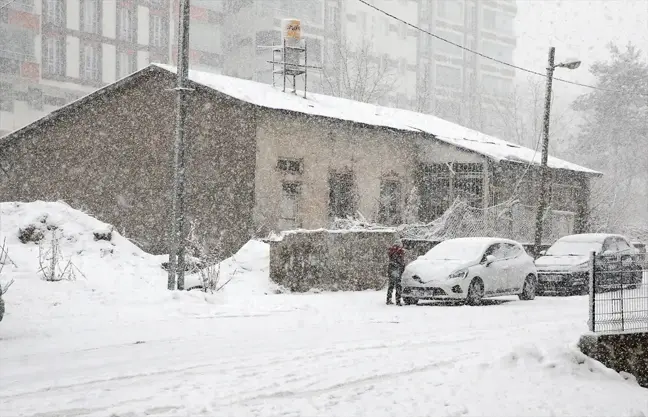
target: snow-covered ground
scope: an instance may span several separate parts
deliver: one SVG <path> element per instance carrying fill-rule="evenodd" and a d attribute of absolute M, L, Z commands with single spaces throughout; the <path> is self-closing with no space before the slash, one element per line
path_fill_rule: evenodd
<path fill-rule="evenodd" d="M 92 231 L 105 230 L 108 226 L 60 203 L 0 204 L 0 237 L 7 237 L 10 257 L 18 266 L 7 265 L 0 280 L 16 279 L 6 296 L 7 313 L 0 325 L 0 416 L 398 416 L 648 416 L 648 390 L 580 354 L 573 346 L 586 329 L 587 307 L 586 297 L 540 298 L 525 303 L 509 296 L 478 307 L 441 305 L 385 306 L 383 292 L 296 294 L 276 294 L 268 278 L 268 253 L 266 245 L 252 241 L 224 265 L 224 275 L 235 277 L 219 294 L 166 291 L 166 274 L 160 267 L 161 258 L 146 254 L 115 232 L 111 242 L 94 240 Z M 45 282 L 38 277 L 38 246 L 17 241 L 18 228 L 41 220 L 48 214 L 44 224 L 56 225 L 62 237 L 61 250 L 84 274 L 75 281 Z"/>

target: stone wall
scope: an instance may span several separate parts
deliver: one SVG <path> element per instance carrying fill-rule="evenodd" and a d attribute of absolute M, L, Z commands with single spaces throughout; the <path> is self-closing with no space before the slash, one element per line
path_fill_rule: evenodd
<path fill-rule="evenodd" d="M 642 387 L 648 388 L 648 332 L 637 332 L 635 333 L 603 334 L 588 334 L 581 337 L 578 344 L 579 349 L 588 356 L 600 362 L 606 366 L 618 372 L 626 372 L 633 375 Z"/>
<path fill-rule="evenodd" d="M 394 232 L 374 231 L 333 231 L 297 231 L 284 234 L 281 239 L 267 241 L 270 245 L 270 276 L 273 281 L 295 292 L 305 292 L 311 289 L 318 289 L 328 291 L 360 291 L 370 289 L 380 289 L 386 284 L 388 259 L 387 251 L 395 239 Z"/>

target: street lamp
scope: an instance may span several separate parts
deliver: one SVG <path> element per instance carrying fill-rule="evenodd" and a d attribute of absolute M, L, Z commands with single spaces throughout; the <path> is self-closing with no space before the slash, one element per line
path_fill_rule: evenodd
<path fill-rule="evenodd" d="M 543 221 L 547 204 L 546 200 L 548 177 L 548 169 L 547 165 L 548 159 L 549 137 L 550 114 L 553 73 L 556 68 L 566 68 L 572 70 L 578 68 L 582 62 L 577 60 L 554 64 L 555 52 L 555 47 L 550 47 L 549 52 L 547 75 L 545 103 L 543 125 L 543 138 L 541 162 L 541 177 L 539 201 L 536 216 L 535 238 L 534 245 L 534 254 L 537 258 L 540 252 L 540 247 L 542 242 L 543 226 Z"/>

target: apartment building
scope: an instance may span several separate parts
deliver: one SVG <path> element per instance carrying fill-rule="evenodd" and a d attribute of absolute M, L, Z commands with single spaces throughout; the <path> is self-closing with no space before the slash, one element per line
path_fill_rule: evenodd
<path fill-rule="evenodd" d="M 0 14 L 0 136 L 23 126 L 65 104 L 148 65 L 151 61 L 168 63 L 170 46 L 170 10 L 169 0 L 15 0 L 1 5 Z"/>
<path fill-rule="evenodd" d="M 418 38 L 417 87 L 416 110 L 434 113 L 440 117 L 489 131 L 489 121 L 496 119 L 492 114 L 498 103 L 509 100 L 509 95 L 513 91 L 515 72 L 512 68 L 499 64 L 422 33 Z M 514 25 L 517 10 L 515 0 L 418 0 L 418 26 L 454 43 L 482 53 L 502 61 L 512 63 L 516 40 Z"/>

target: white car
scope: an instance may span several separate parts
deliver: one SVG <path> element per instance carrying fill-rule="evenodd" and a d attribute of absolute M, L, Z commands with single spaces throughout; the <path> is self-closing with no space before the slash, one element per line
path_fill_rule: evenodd
<path fill-rule="evenodd" d="M 537 281 L 537 271 L 532 257 L 528 255 L 520 243 L 506 239 L 479 237 L 448 239 L 440 243 L 425 254 L 406 266 L 401 280 L 403 301 L 407 304 L 416 304 L 420 300 L 442 299 L 451 300 L 464 300 L 470 305 L 479 304 L 484 297 L 517 294 L 521 300 L 534 300 Z"/>

